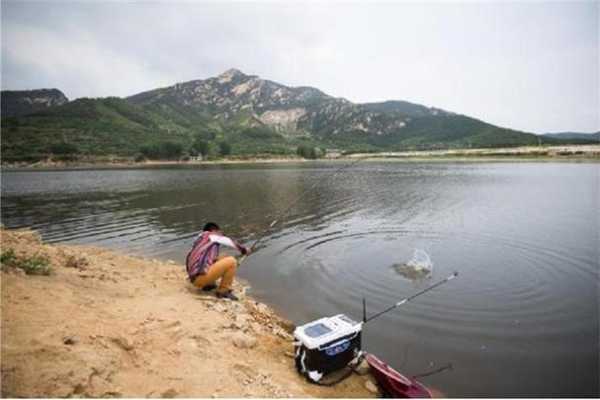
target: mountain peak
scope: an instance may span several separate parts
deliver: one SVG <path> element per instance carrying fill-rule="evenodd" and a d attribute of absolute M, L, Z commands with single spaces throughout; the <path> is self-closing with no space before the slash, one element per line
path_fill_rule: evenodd
<path fill-rule="evenodd" d="M 3 117 L 21 116 L 44 110 L 47 108 L 64 104 L 70 100 L 58 89 L 37 89 L 35 90 L 11 91 L 1 91 L 1 113 Z"/>
<path fill-rule="evenodd" d="M 245 74 L 239 70 L 234 68 L 230 68 L 224 72 L 219 75 L 218 76 L 219 79 L 228 81 L 234 79 L 232 78 L 240 77 L 244 77 L 247 75 Z"/>

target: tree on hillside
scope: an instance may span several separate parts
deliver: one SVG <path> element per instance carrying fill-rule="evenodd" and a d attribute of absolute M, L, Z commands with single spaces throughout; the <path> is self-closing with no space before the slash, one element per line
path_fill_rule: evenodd
<path fill-rule="evenodd" d="M 216 139 L 217 135 L 217 132 L 209 128 L 205 127 L 198 127 L 196 131 L 196 140 L 201 140 L 210 141 Z"/>
<path fill-rule="evenodd" d="M 75 145 L 70 143 L 62 142 L 60 143 L 56 143 L 50 146 L 49 150 L 53 155 L 53 159 L 61 161 L 73 161 L 77 159 L 77 153 L 79 152 L 79 148 Z"/>
<path fill-rule="evenodd" d="M 206 156 L 209 152 L 210 147 L 208 142 L 198 137 L 197 137 L 192 146 L 192 150 L 202 155 L 202 156 Z"/>
<path fill-rule="evenodd" d="M 180 143 L 168 142 L 164 142 L 161 147 L 161 153 L 165 158 L 170 159 L 176 159 L 180 157 L 183 153 L 183 147 Z"/>
<path fill-rule="evenodd" d="M 320 151 L 316 148 L 312 146 L 304 145 L 300 145 L 297 149 L 297 154 L 302 157 L 308 159 L 317 159 L 319 156 Z"/>
<path fill-rule="evenodd" d="M 178 159 L 183 153 L 184 148 L 180 143 L 168 142 L 162 142 L 143 146 L 139 152 L 149 159 Z"/>
<path fill-rule="evenodd" d="M 78 152 L 78 147 L 75 145 L 70 143 L 62 142 L 61 143 L 57 143 L 50 146 L 50 152 L 57 155 L 73 154 Z"/>
<path fill-rule="evenodd" d="M 224 141 L 220 142 L 219 143 L 219 147 L 220 153 L 223 157 L 224 156 L 231 154 L 231 145 L 228 143 Z"/>

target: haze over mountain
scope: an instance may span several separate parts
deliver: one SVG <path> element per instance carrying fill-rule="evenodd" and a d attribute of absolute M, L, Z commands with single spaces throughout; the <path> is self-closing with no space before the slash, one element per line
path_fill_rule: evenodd
<path fill-rule="evenodd" d="M 179 156 L 186 153 L 281 154 L 293 154 L 300 145 L 349 150 L 371 151 L 461 147 L 487 147 L 538 144 L 538 135 L 498 127 L 470 117 L 439 109 L 397 100 L 377 103 L 356 104 L 342 98 L 336 98 L 311 87 L 290 87 L 231 69 L 215 77 L 181 83 L 140 93 L 126 98 L 79 99 L 14 118 L 2 118 L 3 137 L 2 148 L 4 160 L 35 159 L 62 152 L 77 154 L 133 156 L 141 152 L 151 156 Z M 7 99 L 6 109 L 14 108 L 10 99 L 17 98 L 13 92 Z"/>

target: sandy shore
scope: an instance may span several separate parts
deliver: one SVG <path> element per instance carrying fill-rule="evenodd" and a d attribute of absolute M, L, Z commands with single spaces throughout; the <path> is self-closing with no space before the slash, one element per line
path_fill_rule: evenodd
<path fill-rule="evenodd" d="M 117 160 L 109 162 L 100 160 L 90 161 L 63 162 L 59 161 L 44 161 L 32 164 L 23 163 L 11 164 L 2 164 L 2 170 L 41 169 L 94 169 L 149 168 L 177 166 L 212 165 L 259 164 L 276 164 L 333 161 L 350 161 L 358 158 L 376 161 L 404 161 L 411 162 L 444 161 L 473 162 L 522 161 L 600 161 L 600 143 L 591 145 L 529 146 L 502 148 L 460 149 L 443 150 L 366 153 L 356 153 L 335 158 L 325 158 L 314 160 L 308 160 L 297 157 L 279 157 L 231 158 L 207 161 L 146 161 L 140 162 Z"/>
<path fill-rule="evenodd" d="M 28 275 L 21 269 L 3 266 L 1 276 L 1 336 L 1 382 L 2 397 L 374 397 L 365 387 L 369 376 L 354 375 L 334 387 L 322 387 L 309 384 L 296 373 L 293 363 L 291 324 L 278 316 L 268 307 L 244 295 L 245 288 L 237 283 L 236 292 L 242 294 L 242 301 L 217 300 L 212 293 L 199 292 L 186 281 L 183 265 L 135 258 L 100 248 L 43 244 L 36 232 L 1 230 L 2 252 L 13 249 L 17 256 L 43 255 L 51 261 L 51 275 Z"/>
<path fill-rule="evenodd" d="M 310 161 L 299 157 L 281 157 L 279 158 L 231 158 L 206 161 L 180 161 L 158 160 L 150 160 L 138 162 L 131 160 L 122 160 L 108 161 L 102 160 L 84 161 L 73 161 L 69 162 L 61 161 L 51 161 L 47 160 L 34 163 L 6 163 L 2 164 L 2 170 L 11 170 L 32 169 L 36 170 L 55 169 L 102 169 L 145 168 L 168 167 L 178 166 L 213 165 L 261 164 L 273 164 L 300 163 Z"/>
<path fill-rule="evenodd" d="M 413 160 L 425 159 L 458 160 L 481 161 L 502 159 L 515 160 L 546 159 L 553 161 L 564 159 L 569 160 L 585 159 L 594 160 L 600 160 L 600 144 L 588 145 L 538 146 L 527 146 L 503 148 L 482 148 L 418 151 L 367 153 L 358 153 L 347 156 L 349 158 L 357 158 L 370 157 L 374 159 L 385 159 L 396 160 L 400 159 Z"/>

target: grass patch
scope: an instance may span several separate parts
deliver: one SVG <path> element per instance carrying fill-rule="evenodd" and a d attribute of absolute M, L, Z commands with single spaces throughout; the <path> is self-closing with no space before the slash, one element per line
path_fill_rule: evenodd
<path fill-rule="evenodd" d="M 4 270 L 5 267 L 22 269 L 27 275 L 50 275 L 51 271 L 50 261 L 46 256 L 37 254 L 30 257 L 16 255 L 13 249 L 8 249 L 0 255 L 0 262 Z"/>

